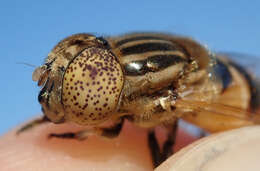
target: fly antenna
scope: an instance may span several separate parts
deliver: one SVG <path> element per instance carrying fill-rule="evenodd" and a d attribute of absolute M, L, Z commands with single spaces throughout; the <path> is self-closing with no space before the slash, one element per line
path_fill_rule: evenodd
<path fill-rule="evenodd" d="M 16 62 L 16 64 L 20 64 L 24 65 L 35 68 L 38 66 L 24 62 Z"/>

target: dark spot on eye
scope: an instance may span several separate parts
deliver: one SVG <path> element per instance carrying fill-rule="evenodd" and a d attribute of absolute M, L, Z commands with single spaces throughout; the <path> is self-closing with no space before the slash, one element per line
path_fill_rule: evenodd
<path fill-rule="evenodd" d="M 82 109 L 84 110 L 88 105 L 89 104 L 85 104 Z"/>
<path fill-rule="evenodd" d="M 82 68 L 83 64 L 84 63 L 79 62 L 78 65 L 79 63 L 80 68 Z"/>
<path fill-rule="evenodd" d="M 103 87 L 103 86 L 101 86 L 96 90 L 99 91 L 104 88 Z"/>

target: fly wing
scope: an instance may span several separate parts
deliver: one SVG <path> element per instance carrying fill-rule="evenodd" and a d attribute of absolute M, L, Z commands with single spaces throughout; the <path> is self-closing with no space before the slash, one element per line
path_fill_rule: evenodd
<path fill-rule="evenodd" d="M 186 121 L 195 125 L 211 133 L 223 131 L 236 128 L 247 126 L 260 124 L 260 113 L 256 111 L 254 112 L 247 111 L 247 110 L 232 106 L 218 103 L 211 102 L 197 101 L 185 100 L 179 99 L 175 105 L 177 109 L 176 112 L 181 113 L 181 118 Z"/>
<path fill-rule="evenodd" d="M 183 97 L 177 100 L 175 105 L 176 109 L 176 113 L 179 113 L 181 118 L 202 128 L 207 131 L 212 132 L 218 132 L 245 126 L 260 124 L 260 109 L 259 111 L 260 98 L 259 77 L 257 77 L 260 70 L 257 63 L 260 63 L 257 57 L 250 56 L 233 53 L 221 53 L 216 56 L 221 58 L 228 64 L 230 73 L 231 73 L 233 82 L 225 89 L 222 93 L 212 100 L 209 100 L 201 98 L 193 98 L 193 96 L 189 96 Z M 206 89 L 202 88 L 197 90 L 192 90 L 192 94 L 200 94 L 202 93 L 207 94 Z"/>
<path fill-rule="evenodd" d="M 219 56 L 223 56 L 230 59 L 241 66 L 242 67 L 253 76 L 259 79 L 260 79 L 260 56 L 255 56 L 246 54 L 231 52 L 221 52 L 216 54 Z"/>

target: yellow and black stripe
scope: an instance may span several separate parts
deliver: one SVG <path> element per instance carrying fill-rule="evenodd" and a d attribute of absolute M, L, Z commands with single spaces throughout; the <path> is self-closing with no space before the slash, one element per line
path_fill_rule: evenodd
<path fill-rule="evenodd" d="M 149 72 L 157 72 L 172 66 L 179 63 L 184 63 L 188 62 L 187 53 L 184 48 L 170 40 L 168 36 L 163 34 L 143 33 L 133 33 L 135 34 L 130 34 L 120 37 L 114 39 L 114 48 L 120 52 L 120 59 L 124 67 L 126 76 L 134 76 L 143 75 Z"/>

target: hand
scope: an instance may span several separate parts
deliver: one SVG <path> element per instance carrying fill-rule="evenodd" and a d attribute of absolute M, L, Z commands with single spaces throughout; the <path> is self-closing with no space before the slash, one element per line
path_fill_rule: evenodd
<path fill-rule="evenodd" d="M 15 133 L 16 130 L 11 131 L 0 138 L 0 171 L 15 171 L 19 170 L 34 171 L 42 171 L 40 170 L 48 171 L 71 170 L 75 171 L 80 170 L 131 170 L 152 170 L 152 163 L 146 139 L 146 131 L 143 129 L 134 127 L 127 122 L 124 126 L 122 131 L 118 138 L 108 140 L 92 136 L 84 141 L 57 139 L 47 139 L 49 133 L 55 133 L 70 132 L 83 129 L 69 124 L 58 125 L 50 124 L 46 124 L 27 131 L 17 136 Z M 180 148 L 195 140 L 195 138 L 180 130 L 178 133 L 176 149 Z"/>

